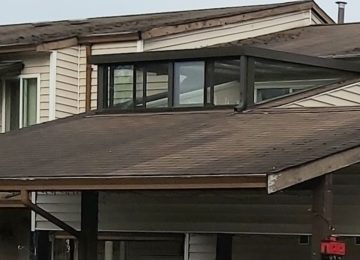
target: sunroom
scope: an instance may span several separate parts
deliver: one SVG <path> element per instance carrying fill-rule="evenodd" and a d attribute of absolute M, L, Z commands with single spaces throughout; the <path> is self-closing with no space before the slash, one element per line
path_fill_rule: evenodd
<path fill-rule="evenodd" d="M 193 110 L 228 108 L 235 107 L 240 110 L 287 95 L 358 78 L 359 69 L 357 65 L 333 59 L 326 59 L 244 46 L 242 47 L 225 47 L 188 50 L 92 56 L 91 62 L 98 65 L 98 111 L 127 112 Z"/>

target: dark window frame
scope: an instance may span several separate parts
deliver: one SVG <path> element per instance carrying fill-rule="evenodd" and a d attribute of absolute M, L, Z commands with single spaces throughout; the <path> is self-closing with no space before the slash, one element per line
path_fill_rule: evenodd
<path fill-rule="evenodd" d="M 292 63 L 339 70 L 339 71 L 360 73 L 360 65 L 355 63 L 333 59 L 315 57 L 265 49 L 246 46 L 240 47 L 227 47 L 169 51 L 106 55 L 101 55 L 91 56 L 90 62 L 99 66 L 98 95 L 98 112 L 103 113 L 119 112 L 123 113 L 132 112 L 182 111 L 215 109 L 228 108 L 236 108 L 236 110 L 243 110 L 254 105 L 255 65 L 255 58 L 261 58 L 275 61 Z M 150 63 L 169 63 L 169 80 L 168 85 L 169 89 L 168 108 L 155 108 L 147 109 L 146 105 L 141 108 L 129 110 L 121 110 L 115 107 L 111 108 L 106 108 L 104 100 L 104 87 L 108 82 L 108 74 L 100 71 L 112 65 L 125 65 L 143 66 Z M 175 108 L 173 91 L 174 85 L 174 66 L 175 62 L 188 62 L 191 61 L 201 61 L 205 62 L 204 74 L 204 101 L 202 106 L 181 107 Z M 243 98 L 239 97 L 240 100 L 239 105 L 234 105 L 214 106 L 214 80 L 210 76 L 214 68 L 214 62 L 217 60 L 224 60 L 226 59 L 240 59 L 240 69 L 239 73 L 240 81 L 240 92 Z M 208 89 L 210 89 L 210 95 L 208 95 Z M 146 83 L 144 80 L 144 87 Z M 144 91 L 146 92 L 145 86 Z"/>
<path fill-rule="evenodd" d="M 214 64 L 218 59 L 210 58 L 205 60 L 194 58 L 196 59 L 177 60 L 158 62 L 138 62 L 128 63 L 108 64 L 103 64 L 98 66 L 98 112 L 141 112 L 173 111 L 212 109 L 220 108 L 233 108 L 238 105 L 222 105 L 214 106 L 214 80 L 208 81 L 209 75 L 214 74 Z M 174 107 L 174 71 L 175 63 L 180 62 L 196 62 L 199 61 L 204 61 L 204 85 L 203 83 L 204 97 L 203 102 L 200 106 L 178 107 Z M 147 71 L 143 70 L 149 64 L 154 64 L 157 63 L 168 63 L 169 68 L 168 71 L 169 80 L 168 78 L 168 107 L 160 108 L 146 108 L 146 90 L 147 78 L 146 73 Z M 110 105 L 113 104 L 108 104 L 109 92 L 113 89 L 114 81 L 114 70 L 117 66 L 121 66 L 124 65 L 133 66 L 133 97 L 134 101 L 131 109 L 121 109 Z M 136 88 L 137 84 L 136 79 L 136 72 L 140 69 L 142 69 L 143 78 L 143 104 L 140 108 L 136 106 Z M 233 56 L 227 56 L 220 59 L 237 59 L 241 61 L 241 57 Z M 207 103 L 207 93 L 209 87 L 210 93 L 211 103 Z M 241 69 L 239 72 L 240 83 L 241 85 Z"/>

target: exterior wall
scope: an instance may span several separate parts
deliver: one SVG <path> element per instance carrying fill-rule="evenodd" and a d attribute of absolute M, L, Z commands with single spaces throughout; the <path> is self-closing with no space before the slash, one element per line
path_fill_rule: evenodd
<path fill-rule="evenodd" d="M 189 239 L 189 260 L 216 260 L 217 235 L 194 234 L 190 234 Z"/>
<path fill-rule="evenodd" d="M 0 259 L 13 260 L 30 260 L 30 240 L 31 236 L 30 231 L 30 211 L 23 209 L 1 209 L 0 226 Z"/>
<path fill-rule="evenodd" d="M 128 42 L 109 43 L 95 44 L 94 44 L 92 48 L 92 55 L 117 54 L 124 53 L 138 52 L 137 51 L 137 41 L 132 41 Z"/>
<path fill-rule="evenodd" d="M 99 227 L 100 231 L 135 232 L 203 233 L 235 233 L 270 234 L 288 234 L 305 235 L 311 233 L 311 191 L 288 191 L 272 195 L 268 195 L 264 192 L 253 190 L 240 190 L 238 191 L 199 191 L 169 192 L 165 191 L 149 192 L 135 192 L 127 191 L 115 193 L 109 192 L 101 192 L 99 204 Z M 360 192 L 358 188 L 360 184 L 360 176 L 355 173 L 342 173 L 334 177 L 334 225 L 336 229 L 336 233 L 351 236 L 360 236 Z M 76 228 L 80 227 L 80 195 L 75 193 L 63 193 L 53 194 L 38 194 L 37 199 L 38 205 Z M 37 215 L 36 227 L 40 230 L 56 230 L 58 229 Z"/>
<path fill-rule="evenodd" d="M 298 27 L 306 26 L 311 24 L 311 16 L 310 11 L 301 11 L 303 12 L 292 13 L 254 20 L 203 30 L 199 30 L 187 33 L 174 35 L 147 40 L 144 44 L 144 51 L 148 51 L 171 50 L 180 49 L 199 48 L 224 43 L 239 40 L 290 29 Z"/>
<path fill-rule="evenodd" d="M 0 59 L 5 60 L 19 60 L 23 61 L 24 65 L 24 69 L 22 70 L 21 75 L 40 75 L 40 123 L 48 121 L 49 115 L 49 96 L 50 74 L 50 54 L 41 53 L 41 54 L 5 55 L 0 56 Z"/>
<path fill-rule="evenodd" d="M 322 20 L 321 19 L 318 15 L 313 12 L 311 14 L 311 23 L 314 24 L 323 24 Z"/>
<path fill-rule="evenodd" d="M 80 92 L 79 63 L 81 52 L 80 47 L 75 47 L 71 48 L 62 49 L 57 51 L 56 70 L 56 87 L 55 110 L 55 118 L 61 118 L 80 113 L 79 104 Z"/>
<path fill-rule="evenodd" d="M 360 106 L 360 82 L 353 84 L 349 85 L 326 92 L 310 97 L 294 102 L 281 106 L 283 108 L 288 108 L 311 107 L 325 107 L 348 106 Z"/>

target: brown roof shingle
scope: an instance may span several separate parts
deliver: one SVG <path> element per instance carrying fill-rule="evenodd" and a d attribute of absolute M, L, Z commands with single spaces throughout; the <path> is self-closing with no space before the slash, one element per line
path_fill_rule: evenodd
<path fill-rule="evenodd" d="M 251 46 L 269 49 L 313 56 L 337 56 L 360 55 L 360 23 L 354 23 L 350 24 L 316 25 L 289 30 L 266 35 L 221 45 L 230 46 L 251 45 Z"/>
<path fill-rule="evenodd" d="M 241 174 L 259 174 L 275 172 L 321 158 L 360 145 L 360 110 L 355 108 L 337 109 L 282 110 L 257 110 L 247 113 L 235 113 L 229 110 L 185 113 L 142 114 L 91 116 L 82 115 L 0 135 L 0 179 L 79 177 L 123 177 L 146 176 L 150 177 L 161 176 L 176 177 L 197 176 L 235 176 Z"/>
<path fill-rule="evenodd" d="M 96 34 L 118 33 L 131 32 L 142 32 L 159 27 L 170 26 L 175 26 L 189 23 L 238 15 L 281 7 L 292 6 L 298 6 L 307 3 L 313 3 L 309 0 L 299 1 L 277 4 L 234 7 L 197 10 L 174 12 L 148 14 L 93 18 L 81 20 L 70 20 L 49 22 L 7 25 L 0 26 L 0 45 L 15 44 L 36 44 L 74 37 L 81 37 Z"/>

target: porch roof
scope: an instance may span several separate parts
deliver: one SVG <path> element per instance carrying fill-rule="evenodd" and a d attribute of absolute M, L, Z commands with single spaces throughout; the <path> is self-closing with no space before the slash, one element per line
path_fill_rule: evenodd
<path fill-rule="evenodd" d="M 147 114 L 80 115 L 11 132 L 0 136 L 0 190 L 19 190 L 22 186 L 37 190 L 53 190 L 52 185 L 60 190 L 103 189 L 122 189 L 121 184 L 133 189 L 180 188 L 195 188 L 199 187 L 212 188 L 264 187 L 274 183 L 267 183 L 265 176 L 289 176 L 282 173 L 326 159 L 321 169 L 314 170 L 314 175 L 298 178 L 299 182 L 360 162 L 360 152 L 345 157 L 344 161 L 338 162 L 332 161 L 331 157 L 360 148 L 360 108 L 320 108 L 315 109 L 259 109 L 242 113 L 237 113 L 230 110 Z M 291 179 L 284 187 L 298 183 Z"/>

